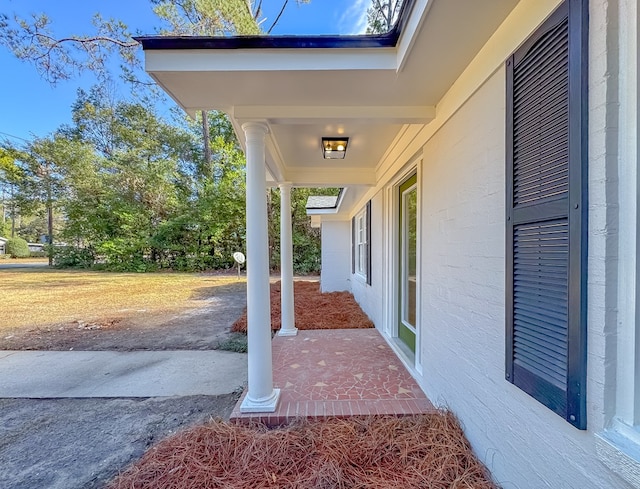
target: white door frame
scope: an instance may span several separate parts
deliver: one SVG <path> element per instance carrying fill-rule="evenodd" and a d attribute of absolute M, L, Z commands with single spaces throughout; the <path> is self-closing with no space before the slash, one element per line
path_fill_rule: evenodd
<path fill-rule="evenodd" d="M 423 324 L 421 310 L 421 278 L 422 268 L 421 263 L 422 237 L 421 187 L 422 161 L 421 156 L 417 156 L 400 172 L 390 181 L 383 191 L 385 211 L 383 215 L 384 240 L 383 293 L 383 316 L 385 320 L 383 331 L 390 341 L 389 343 L 399 357 L 411 372 L 422 375 L 422 335 Z M 417 179 L 416 185 L 417 191 L 417 259 L 416 310 L 416 345 L 414 358 L 409 358 L 404 351 L 398 344 L 398 328 L 399 306 L 398 293 L 400 284 L 399 280 L 398 265 L 400 257 L 399 242 L 399 224 L 398 220 L 400 203 L 399 190 L 400 185 L 415 172 Z"/>

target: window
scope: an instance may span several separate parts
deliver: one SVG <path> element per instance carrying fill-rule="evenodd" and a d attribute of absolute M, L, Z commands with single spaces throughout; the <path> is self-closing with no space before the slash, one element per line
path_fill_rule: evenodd
<path fill-rule="evenodd" d="M 506 379 L 520 388 L 580 429 L 586 429 L 586 214 L 587 210 L 586 171 L 586 9 L 583 0 L 566 0 L 559 8 L 507 61 L 507 115 L 506 290 Z"/>
<path fill-rule="evenodd" d="M 366 279 L 368 285 L 371 285 L 371 201 L 369 201 L 364 209 L 352 219 L 352 273 L 356 273 Z"/>
<path fill-rule="evenodd" d="M 615 148 L 615 158 L 602 158 L 596 163 L 614 169 L 622 178 L 604 181 L 607 199 L 602 207 L 617 209 L 618 226 L 613 230 L 617 246 L 617 259 L 608 260 L 606 267 L 601 272 L 606 284 L 607 295 L 601 299 L 606 302 L 607 318 L 609 336 L 605 361 L 608 371 L 604 386 L 611 402 L 605 403 L 605 417 L 604 430 L 596 434 L 596 449 L 602 462 L 634 487 L 640 487 L 640 367 L 640 229 L 639 210 L 640 184 L 638 178 L 640 167 L 638 158 L 640 154 L 638 137 L 639 115 L 638 54 L 640 50 L 640 39 L 637 35 L 640 18 L 637 3 L 622 2 L 619 7 L 620 25 L 609 26 L 619 37 L 620 51 L 612 55 L 620 60 L 620 73 L 603 84 L 602 90 L 618 89 L 619 100 L 607 113 L 606 121 L 618 130 L 618 139 L 607 143 Z M 592 239 L 596 242 L 595 250 L 609 237 L 608 233 L 599 234 Z M 610 134 L 604 133 L 596 137 L 604 141 Z M 611 257 L 611 248 L 605 248 Z M 596 18 L 596 25 L 602 19 Z"/>

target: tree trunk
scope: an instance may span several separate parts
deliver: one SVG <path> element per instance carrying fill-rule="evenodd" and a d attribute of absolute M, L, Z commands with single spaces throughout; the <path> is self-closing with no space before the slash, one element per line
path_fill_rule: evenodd
<path fill-rule="evenodd" d="M 12 219 L 11 236 L 12 239 L 15 238 L 15 229 L 16 225 L 15 218 L 16 220 L 15 205 L 14 190 L 12 185 L 11 190 L 11 215 Z"/>
<path fill-rule="evenodd" d="M 202 124 L 204 147 L 204 152 L 206 169 L 203 173 L 213 177 L 213 173 L 214 174 L 212 166 L 212 157 L 210 143 L 210 131 L 207 111 L 201 111 L 202 117 Z"/>
<path fill-rule="evenodd" d="M 4 185 L 3 184 L 2 193 L 2 232 L 4 233 L 5 229 L 6 219 L 7 212 L 6 214 L 6 189 Z"/>
<path fill-rule="evenodd" d="M 51 190 L 49 186 L 47 193 L 47 202 L 48 224 L 48 264 L 50 268 L 53 264 L 53 209 L 51 195 Z"/>
<path fill-rule="evenodd" d="M 274 190 L 273 188 L 269 188 L 266 195 L 267 201 L 268 231 L 269 262 L 269 267 L 272 272 L 275 269 L 277 261 L 274 256 L 276 249 L 276 236 L 279 230 L 279 222 L 278 215 L 276 215 L 276 207 L 273 202 L 273 196 Z"/>

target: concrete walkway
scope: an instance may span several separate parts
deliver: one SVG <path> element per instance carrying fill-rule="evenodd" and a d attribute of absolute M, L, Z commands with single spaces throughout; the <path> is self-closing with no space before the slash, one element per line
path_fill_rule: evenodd
<path fill-rule="evenodd" d="M 124 352 L 102 351 L 0 351 L 0 398 L 98 398 L 161 397 L 228 394 L 243 386 L 247 377 L 247 354 L 213 350 L 201 351 L 146 351 Z"/>
<path fill-rule="evenodd" d="M 10 269 L 31 268 L 48 268 L 48 262 L 15 262 L 7 263 L 0 261 L 0 270 L 5 269 Z"/>

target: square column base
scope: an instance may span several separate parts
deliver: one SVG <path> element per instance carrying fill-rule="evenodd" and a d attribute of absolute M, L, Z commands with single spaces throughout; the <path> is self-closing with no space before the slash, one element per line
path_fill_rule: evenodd
<path fill-rule="evenodd" d="M 277 334 L 279 336 L 296 336 L 298 332 L 298 329 L 296 328 L 293 328 L 289 329 L 280 329 Z"/>
<path fill-rule="evenodd" d="M 278 403 L 280 399 L 280 389 L 274 389 L 272 395 L 267 399 L 256 401 L 252 400 L 246 395 L 240 406 L 240 413 L 271 413 L 276 411 Z"/>

